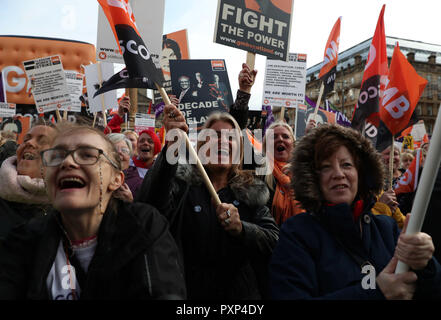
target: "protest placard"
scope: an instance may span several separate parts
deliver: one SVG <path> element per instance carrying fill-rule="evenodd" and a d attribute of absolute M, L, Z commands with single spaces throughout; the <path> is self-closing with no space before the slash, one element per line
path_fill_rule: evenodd
<path fill-rule="evenodd" d="M 56 55 L 32 60 L 23 61 L 23 65 L 28 79 L 31 84 L 31 91 L 33 95 L 37 110 L 40 113 L 44 113 L 56 110 L 67 110 L 70 105 L 70 98 L 67 89 L 66 79 L 60 56 Z"/>
<path fill-rule="evenodd" d="M 314 115 L 315 107 L 308 107 L 302 104 L 299 104 L 296 109 L 296 116 L 295 133 L 296 139 L 298 139 L 305 135 L 305 131 L 307 123 L 309 122 Z M 324 123 L 329 123 L 333 124 L 336 123 L 336 114 L 332 112 L 324 110 L 320 108 L 317 112 L 317 115 L 315 116 L 316 126 Z"/>
<path fill-rule="evenodd" d="M 178 107 L 184 115 L 188 125 L 195 125 L 198 127 L 202 126 L 209 114 L 215 111 L 228 111 L 233 102 L 226 65 L 224 60 L 170 60 L 172 87 L 173 94 L 180 100 Z"/>
<path fill-rule="evenodd" d="M 83 85 L 84 75 L 78 72 L 71 70 L 65 70 L 67 87 L 71 100 L 71 104 L 67 111 L 77 112 L 81 112 L 81 102 L 80 97 L 83 91 Z"/>
<path fill-rule="evenodd" d="M 164 80 L 163 87 L 168 94 L 172 94 L 171 75 L 169 61 L 172 60 L 190 59 L 189 52 L 187 33 L 186 29 L 178 31 L 164 35 L 163 34 L 162 50 L 160 58 L 160 65 L 164 76 Z M 154 100 L 155 104 L 162 102 L 161 96 L 158 90 L 154 90 Z"/>
<path fill-rule="evenodd" d="M 290 53 L 289 56 L 288 62 L 277 60 L 267 59 L 265 72 L 264 85 L 264 91 L 262 105 L 270 105 L 273 107 L 282 107 L 293 108 L 300 104 L 304 104 L 306 80 L 306 54 L 298 54 Z"/>
<path fill-rule="evenodd" d="M 16 104 L 12 103 L 0 102 L 0 117 L 5 118 L 14 117 L 16 113 Z"/>
<path fill-rule="evenodd" d="M 109 91 L 96 97 L 94 97 L 95 92 L 101 87 L 103 82 L 108 80 L 114 73 L 114 68 L 112 63 L 98 63 L 84 66 L 86 81 L 86 85 L 90 112 L 94 113 L 103 111 L 103 109 L 113 109 L 118 107 L 117 96 L 117 90 Z"/>
<path fill-rule="evenodd" d="M 273 59 L 278 59 L 286 61 L 288 57 L 289 43 L 293 0 L 266 1 L 244 0 L 219 0 L 214 35 L 214 42 L 263 55 Z"/>
<path fill-rule="evenodd" d="M 161 52 L 165 2 L 164 0 L 133 0 L 127 1 L 121 0 L 117 0 L 112 2 L 109 1 L 109 6 L 123 6 L 130 16 L 134 16 L 139 33 L 150 53 L 153 61 L 159 69 L 159 56 Z M 97 61 L 118 63 L 124 64 L 123 56 L 121 54 L 113 32 L 101 6 L 99 6 L 98 11 L 97 48 Z M 128 43 L 120 43 L 121 49 L 139 51 L 139 44 L 127 42 Z"/>
<path fill-rule="evenodd" d="M 139 134 L 141 131 L 149 129 L 155 130 L 155 115 L 153 114 L 145 114 L 137 113 L 135 117 L 135 121 L 134 128 L 135 132 Z"/>

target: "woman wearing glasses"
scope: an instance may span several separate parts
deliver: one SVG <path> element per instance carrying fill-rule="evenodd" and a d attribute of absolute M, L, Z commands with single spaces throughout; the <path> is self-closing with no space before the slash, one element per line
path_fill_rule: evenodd
<path fill-rule="evenodd" d="M 112 143 L 99 131 L 89 127 L 74 127 L 65 125 L 49 148 L 41 153 L 48 195 L 55 209 L 46 216 L 19 227 L 6 239 L 0 251 L 0 299 L 167 299 L 185 299 L 185 287 L 182 274 L 178 267 L 176 246 L 169 232 L 166 220 L 150 205 L 128 203 L 114 199 L 113 194 L 122 184 L 124 180 L 119 157 Z"/>

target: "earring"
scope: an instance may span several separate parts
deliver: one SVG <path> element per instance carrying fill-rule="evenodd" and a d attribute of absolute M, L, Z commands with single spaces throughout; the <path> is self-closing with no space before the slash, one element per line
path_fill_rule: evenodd
<path fill-rule="evenodd" d="M 103 190 L 103 183 L 101 167 L 101 163 L 99 163 L 99 169 L 100 183 L 100 187 L 99 202 L 100 214 L 103 215 L 104 213 L 102 207 L 102 203 L 103 193 L 102 188 Z"/>

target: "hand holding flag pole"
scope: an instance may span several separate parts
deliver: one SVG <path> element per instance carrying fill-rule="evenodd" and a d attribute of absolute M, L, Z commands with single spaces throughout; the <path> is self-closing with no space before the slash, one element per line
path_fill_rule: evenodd
<path fill-rule="evenodd" d="M 205 184 L 210 194 L 214 200 L 216 207 L 221 203 L 220 199 L 209 178 L 200 160 L 189 139 L 187 134 L 185 134 L 186 144 L 192 158 L 196 160 L 196 165 L 201 174 Z M 171 103 L 170 99 L 167 94 L 164 88 L 156 84 L 157 89 L 160 93 L 163 100 L 166 105 Z M 164 130 L 164 136 L 167 134 Z"/>
<path fill-rule="evenodd" d="M 418 186 L 412 208 L 409 222 L 405 234 L 413 234 L 421 231 L 427 209 L 429 204 L 432 191 L 434 186 L 441 160 L 441 112 L 439 112 L 435 123 L 432 139 L 429 145 L 429 149 L 424 164 L 424 169 L 421 175 L 421 179 Z M 398 261 L 395 274 L 403 273 L 409 270 L 409 266 L 400 261 Z"/>

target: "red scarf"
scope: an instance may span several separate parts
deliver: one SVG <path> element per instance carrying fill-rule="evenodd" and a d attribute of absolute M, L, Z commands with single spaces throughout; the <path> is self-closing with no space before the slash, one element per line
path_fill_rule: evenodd
<path fill-rule="evenodd" d="M 363 211 L 364 205 L 364 204 L 363 200 L 358 200 L 354 205 L 352 212 L 354 221 L 356 222 Z M 332 206 L 337 205 L 334 203 L 326 202 L 325 205 L 328 206 Z"/>
<path fill-rule="evenodd" d="M 140 160 L 136 157 L 133 157 L 132 160 L 134 164 L 137 168 L 143 168 L 148 169 L 152 166 L 153 162 L 148 165 L 145 161 Z"/>

